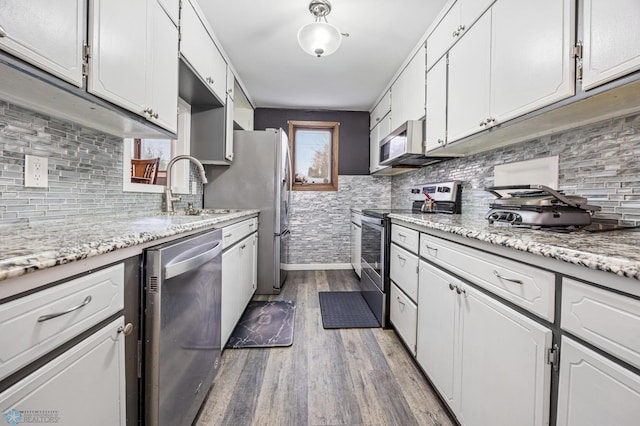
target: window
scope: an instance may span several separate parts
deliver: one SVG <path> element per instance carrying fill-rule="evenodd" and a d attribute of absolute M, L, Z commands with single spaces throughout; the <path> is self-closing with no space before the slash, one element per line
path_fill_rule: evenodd
<path fill-rule="evenodd" d="M 293 189 L 300 190 L 337 191 L 338 185 L 338 160 L 339 122 L 299 121 L 289 121 L 289 137 L 291 144 L 294 176 Z"/>
<path fill-rule="evenodd" d="M 189 154 L 190 138 L 190 105 L 179 98 L 178 131 L 178 140 L 160 139 L 125 139 L 123 169 L 123 192 L 146 192 L 163 193 L 166 181 L 166 167 L 171 158 L 183 154 Z M 172 191 L 176 193 L 189 194 L 189 163 L 185 161 L 179 161 L 172 168 Z M 136 160 L 154 159 L 159 158 L 156 177 L 152 183 L 149 179 L 132 176 L 132 167 L 137 166 Z"/>

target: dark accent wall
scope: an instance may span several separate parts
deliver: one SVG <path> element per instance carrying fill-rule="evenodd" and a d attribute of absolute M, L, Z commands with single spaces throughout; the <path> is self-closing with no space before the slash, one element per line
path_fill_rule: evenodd
<path fill-rule="evenodd" d="M 288 120 L 311 121 L 331 121 L 340 123 L 339 134 L 339 175 L 369 175 L 369 113 L 356 111 L 335 111 L 256 108 L 254 118 L 254 130 L 263 130 L 267 128 L 282 128 L 288 132 Z"/>

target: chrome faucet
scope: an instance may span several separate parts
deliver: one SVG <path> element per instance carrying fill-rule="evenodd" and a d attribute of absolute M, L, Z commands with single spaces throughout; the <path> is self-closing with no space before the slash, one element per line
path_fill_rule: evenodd
<path fill-rule="evenodd" d="M 167 165 L 166 174 L 165 199 L 165 212 L 172 213 L 174 212 L 173 203 L 182 199 L 180 196 L 174 197 L 171 190 L 171 168 L 177 161 L 185 159 L 190 161 L 196 165 L 198 169 L 202 183 L 204 184 L 208 183 L 205 172 L 204 168 L 201 162 L 194 157 L 187 155 L 180 155 L 171 159 Z"/>

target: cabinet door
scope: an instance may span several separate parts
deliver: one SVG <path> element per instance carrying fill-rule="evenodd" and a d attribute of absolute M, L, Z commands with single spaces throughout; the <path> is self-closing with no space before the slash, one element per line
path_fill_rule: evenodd
<path fill-rule="evenodd" d="M 482 17 L 449 52 L 448 87 L 448 115 L 447 119 L 448 141 L 454 141 L 484 129 L 483 123 L 490 115 L 490 55 L 491 13 L 485 13 Z"/>
<path fill-rule="evenodd" d="M 149 108 L 147 96 L 150 82 L 147 78 L 148 61 L 147 48 L 147 0 L 90 0 L 89 29 L 92 51 L 89 61 L 90 68 L 87 88 L 89 92 L 140 115 L 144 115 L 144 110 Z"/>
<path fill-rule="evenodd" d="M 407 346 L 411 354 L 415 356 L 416 352 L 416 339 L 417 317 L 417 305 L 392 282 L 390 293 L 390 320 L 395 329 Z"/>
<path fill-rule="evenodd" d="M 227 101 L 225 105 L 225 127 L 226 125 L 225 134 L 225 159 L 229 161 L 233 161 L 234 153 L 234 141 L 233 137 L 234 125 L 234 98 L 227 96 Z"/>
<path fill-rule="evenodd" d="M 456 32 L 460 24 L 460 16 L 459 1 L 453 3 L 450 8 L 431 34 L 427 38 L 427 69 L 429 69 L 447 52 L 457 39 Z"/>
<path fill-rule="evenodd" d="M 351 223 L 350 241 L 351 243 L 350 258 L 352 266 L 355 271 L 356 265 L 356 230 L 357 226 L 353 223 Z"/>
<path fill-rule="evenodd" d="M 603 425 L 636 426 L 640 417 L 640 376 L 635 374 L 576 342 L 563 336 L 561 349 L 559 386 L 558 395 L 557 426 Z"/>
<path fill-rule="evenodd" d="M 439 391 L 441 395 L 453 410 L 457 411 L 457 402 L 454 398 L 454 391 L 456 387 L 454 380 L 454 367 L 456 363 L 457 337 L 457 330 L 459 326 L 459 303 L 460 299 L 450 286 L 458 282 L 451 277 L 423 261 L 420 261 L 418 303 L 417 348 L 417 360 Z"/>
<path fill-rule="evenodd" d="M 239 319 L 250 300 L 253 294 L 253 265 L 254 261 L 253 254 L 253 236 L 250 236 L 240 243 L 240 258 L 241 268 L 240 283 L 241 287 L 240 291 L 242 295 L 238 309 L 238 319 Z"/>
<path fill-rule="evenodd" d="M 124 335 L 118 331 L 124 324 L 124 317 L 120 317 L 21 380 L 0 394 L 0 410 L 6 417 L 7 423 L 14 424 L 47 422 L 45 424 L 84 425 L 90 424 L 101 425 L 126 425 L 125 399 L 125 378 Z"/>
<path fill-rule="evenodd" d="M 405 96 L 407 75 L 403 71 L 391 87 L 391 130 L 398 128 L 406 119 L 406 115 L 405 104 L 406 100 Z"/>
<path fill-rule="evenodd" d="M 428 152 L 446 144 L 446 123 L 447 101 L 447 59 L 445 55 L 427 74 L 426 77 L 427 94 L 426 99 L 426 151 Z"/>
<path fill-rule="evenodd" d="M 83 46 L 85 38 L 85 2 L 81 0 L 61 0 L 54 2 L 46 0 L 0 0 L 0 29 L 6 34 L 0 37 L 0 48 L 42 69 L 79 87 L 83 84 L 82 68 L 83 56 Z"/>
<path fill-rule="evenodd" d="M 221 343 L 223 348 L 231 335 L 239 317 L 238 311 L 242 298 L 242 293 L 240 290 L 240 283 L 242 272 L 242 267 L 239 248 L 240 244 L 236 245 L 224 251 L 222 255 L 222 268 L 221 313 L 221 333 L 222 339 Z"/>
<path fill-rule="evenodd" d="M 405 104 L 404 108 L 405 116 L 403 122 L 407 120 L 420 120 L 425 114 L 426 54 L 424 47 L 419 49 L 415 56 L 411 60 L 408 64 L 404 72 L 406 81 L 405 86 L 404 102 Z"/>
<path fill-rule="evenodd" d="M 549 410 L 551 371 L 550 365 L 546 363 L 546 351 L 551 347 L 552 331 L 547 328 L 474 289 L 464 285 L 464 292 L 461 296 L 460 353 L 460 367 L 458 371 L 460 414 L 461 424 L 476 425 L 508 426 L 547 425 L 549 421 Z"/>
<path fill-rule="evenodd" d="M 383 121 L 376 126 L 374 128 L 370 133 L 370 174 L 388 167 L 386 166 L 380 166 L 379 161 L 379 143 L 381 139 L 385 136 L 387 136 L 389 132 L 382 136 L 382 132 L 386 131 L 390 126 L 391 114 L 388 114 L 383 120 Z"/>
<path fill-rule="evenodd" d="M 149 103 L 153 111 L 150 120 L 172 132 L 177 132 L 178 81 L 178 30 L 161 8 L 157 2 L 153 0 L 149 2 L 150 32 L 149 43 L 151 83 L 149 97 Z"/>
<path fill-rule="evenodd" d="M 518 0 L 501 0 L 492 7 L 491 49 L 491 118 L 496 119 L 492 124 L 503 122 L 569 97 L 574 94 L 575 85 L 574 64 L 571 47 L 574 43 L 575 21 L 574 0 L 544 0 L 524 3 Z M 527 25 L 522 25 L 522 16 L 526 16 Z"/>
<path fill-rule="evenodd" d="M 193 6 L 190 1 L 184 1 L 182 6 L 180 31 L 181 31 L 180 53 L 183 55 L 195 71 L 222 103 L 226 103 L 226 64 Z"/>
<path fill-rule="evenodd" d="M 583 78 L 583 89 L 590 89 L 604 83 L 615 79 L 636 70 L 640 69 L 640 28 L 638 24 L 640 20 L 640 3 L 636 0 L 584 0 L 584 21 Z"/>
<path fill-rule="evenodd" d="M 258 253 L 258 233 L 253 234 L 251 242 L 252 246 L 252 261 L 251 265 L 252 271 L 252 281 L 251 279 L 252 294 L 256 292 L 257 286 L 257 275 Z"/>

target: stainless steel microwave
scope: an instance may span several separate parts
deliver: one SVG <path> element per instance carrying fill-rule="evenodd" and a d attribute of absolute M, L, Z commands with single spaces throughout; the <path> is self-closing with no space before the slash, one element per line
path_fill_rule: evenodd
<path fill-rule="evenodd" d="M 424 154 L 423 147 L 424 121 L 420 120 L 411 120 L 404 123 L 381 141 L 379 145 L 379 164 L 385 166 L 420 166 L 425 164 L 429 160 Z"/>

